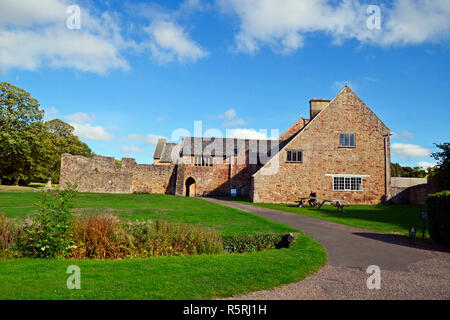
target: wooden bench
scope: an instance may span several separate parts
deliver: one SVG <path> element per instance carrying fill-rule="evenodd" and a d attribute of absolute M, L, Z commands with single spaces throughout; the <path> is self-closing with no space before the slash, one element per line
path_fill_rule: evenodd
<path fill-rule="evenodd" d="M 336 206 L 339 212 L 340 211 L 343 213 L 345 213 L 345 207 L 350 205 L 343 203 L 347 201 L 345 200 L 328 199 L 324 199 L 318 206 L 318 209 L 320 209 L 324 204 L 328 202 L 329 203 Z"/>

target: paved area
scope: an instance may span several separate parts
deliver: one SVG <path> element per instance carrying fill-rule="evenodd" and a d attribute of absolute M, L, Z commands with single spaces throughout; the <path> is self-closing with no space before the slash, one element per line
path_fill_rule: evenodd
<path fill-rule="evenodd" d="M 232 297 L 238 299 L 450 299 L 450 253 L 411 246 L 407 241 L 388 235 L 351 227 L 316 218 L 265 208 L 228 201 L 208 198 L 206 200 L 225 205 L 277 221 L 301 230 L 314 238 L 325 247 L 328 253 L 328 265 L 315 274 L 302 281 L 274 289 L 255 292 L 245 296 Z M 366 282 L 369 276 L 366 272 L 369 265 L 376 265 L 380 267 L 381 273 L 381 288 L 371 290 L 367 288 Z"/>

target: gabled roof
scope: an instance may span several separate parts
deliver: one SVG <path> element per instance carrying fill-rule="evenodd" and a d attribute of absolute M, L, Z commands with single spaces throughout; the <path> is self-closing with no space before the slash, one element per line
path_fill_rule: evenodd
<path fill-rule="evenodd" d="M 204 137 L 184 137 L 181 145 L 183 156 L 196 155 L 226 156 L 235 156 L 242 150 L 249 150 L 249 152 L 260 152 L 265 154 L 279 144 L 279 140 L 248 139 Z"/>
<path fill-rule="evenodd" d="M 177 143 L 165 143 L 161 154 L 160 161 L 161 162 L 169 163 L 173 162 L 172 159 L 172 151 L 175 146 L 177 146 Z"/>
<path fill-rule="evenodd" d="M 159 138 L 155 149 L 153 158 L 155 159 L 159 159 L 161 158 L 161 154 L 163 150 L 165 144 L 167 140 L 168 139 L 163 138 Z"/>
<path fill-rule="evenodd" d="M 354 94 L 362 103 L 376 118 L 386 129 L 389 133 L 390 131 L 389 129 L 367 105 L 360 99 L 356 93 L 353 92 L 349 86 L 345 86 L 328 104 L 325 108 L 324 108 L 315 116 L 306 123 L 297 133 L 293 135 L 288 139 L 287 139 L 285 143 L 280 145 L 278 152 L 273 154 L 271 159 L 268 161 L 260 168 L 252 175 L 254 175 L 258 174 L 264 167 L 269 166 L 269 164 L 276 155 L 276 154 L 280 153 L 283 149 L 287 147 L 290 142 L 295 139 L 295 137 L 302 133 L 305 129 L 305 128 L 310 127 L 313 122 L 322 115 L 324 111 L 329 108 L 330 105 L 342 94 L 346 92 L 350 92 Z"/>

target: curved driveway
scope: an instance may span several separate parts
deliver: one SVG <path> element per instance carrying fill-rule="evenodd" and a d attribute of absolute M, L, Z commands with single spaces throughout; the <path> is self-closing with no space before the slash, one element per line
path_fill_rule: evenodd
<path fill-rule="evenodd" d="M 396 238 L 392 236 L 343 225 L 312 217 L 234 202 L 215 199 L 205 198 L 205 200 L 242 210 L 282 223 L 303 231 L 314 238 L 325 247 L 328 253 L 328 265 L 315 274 L 302 281 L 283 287 L 252 293 L 246 296 L 235 297 L 241 299 L 416 299 L 450 299 L 450 254 L 446 252 L 441 252 L 418 248 L 409 245 L 408 241 Z M 368 290 L 366 281 L 370 274 L 365 273 L 368 265 L 378 265 L 381 270 L 381 289 Z"/>

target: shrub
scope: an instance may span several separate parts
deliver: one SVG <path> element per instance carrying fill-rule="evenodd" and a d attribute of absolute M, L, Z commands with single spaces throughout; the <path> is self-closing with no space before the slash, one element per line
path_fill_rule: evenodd
<path fill-rule="evenodd" d="M 167 221 L 157 220 L 154 222 L 152 221 L 129 223 L 128 227 L 135 240 L 135 245 L 142 256 L 186 255 L 203 254 L 214 254 L 223 252 L 222 243 L 220 236 L 215 231 L 203 229 L 199 227 L 180 223 L 176 224 Z"/>
<path fill-rule="evenodd" d="M 0 250 L 3 249 L 10 249 L 14 243 L 16 239 L 17 235 L 17 228 L 11 219 L 6 218 L 5 214 L 3 212 L 0 216 Z"/>
<path fill-rule="evenodd" d="M 71 225 L 72 216 L 70 212 L 73 206 L 73 200 L 77 193 L 76 186 L 68 186 L 67 190 L 44 193 L 43 192 L 37 204 L 39 208 L 39 212 L 33 219 L 30 224 L 25 225 L 18 233 L 17 240 L 14 247 L 25 256 L 32 257 L 52 257 L 65 256 L 69 253 L 72 240 Z"/>
<path fill-rule="evenodd" d="M 444 191 L 434 194 L 430 194 L 426 199 L 426 205 L 428 217 L 428 225 L 430 236 L 435 243 L 450 247 L 450 191 Z"/>
<path fill-rule="evenodd" d="M 74 221 L 73 230 L 73 244 L 71 253 L 71 257 L 79 259 L 84 258 L 109 259 L 120 259 L 133 256 L 135 250 L 132 237 L 127 233 L 125 228 L 118 218 L 114 216 L 105 214 L 96 214 L 79 217 Z"/>
<path fill-rule="evenodd" d="M 80 217 L 74 221 L 73 248 L 71 256 L 78 259 L 86 258 L 107 259 L 121 259 L 135 257 L 144 257 L 174 255 L 213 254 L 223 252 L 221 239 L 215 232 L 184 224 L 175 224 L 164 221 L 125 222 L 114 216 L 105 214 Z"/>
<path fill-rule="evenodd" d="M 283 247 L 289 245 L 284 244 L 284 240 L 285 236 L 281 234 L 257 234 L 255 235 L 251 235 L 237 236 L 227 237 L 223 238 L 223 246 L 225 250 L 231 253 L 236 253 L 251 252 L 258 251 L 266 249 L 271 249 Z"/>

